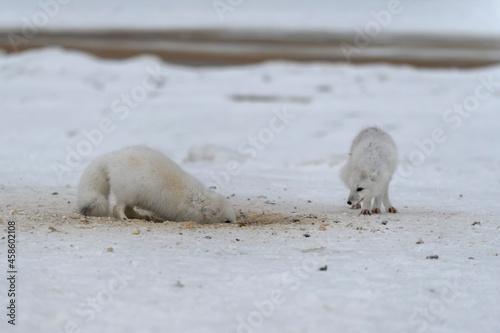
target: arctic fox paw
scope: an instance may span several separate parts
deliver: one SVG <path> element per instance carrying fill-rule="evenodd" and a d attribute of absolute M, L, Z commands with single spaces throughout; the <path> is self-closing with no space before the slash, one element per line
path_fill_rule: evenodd
<path fill-rule="evenodd" d="M 361 204 L 360 205 L 359 203 L 354 205 L 350 208 L 353 209 L 361 209 Z"/>
<path fill-rule="evenodd" d="M 388 210 L 389 213 L 397 213 L 398 212 L 396 208 L 392 207 L 389 207 Z"/>
<path fill-rule="evenodd" d="M 360 214 L 363 215 L 371 215 L 370 211 L 367 209 L 363 209 Z"/>
<path fill-rule="evenodd" d="M 373 208 L 372 210 L 372 214 L 380 214 L 381 212 L 379 208 Z"/>

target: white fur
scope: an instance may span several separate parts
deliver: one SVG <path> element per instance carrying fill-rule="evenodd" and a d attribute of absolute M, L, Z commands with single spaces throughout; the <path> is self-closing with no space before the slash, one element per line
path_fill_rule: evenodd
<path fill-rule="evenodd" d="M 194 221 L 202 223 L 221 222 L 235 222 L 235 213 L 229 202 L 221 195 L 209 189 L 195 178 L 184 171 L 169 158 L 154 150 L 143 146 L 137 146 L 126 148 L 106 154 L 97 158 L 87 167 L 82 176 L 78 189 L 77 205 L 81 214 L 95 216 L 107 216 L 109 212 L 109 195 L 111 191 L 117 197 L 117 203 L 113 210 L 114 216 L 119 219 L 136 218 L 143 218 L 132 208 L 136 207 L 147 210 L 164 220 L 175 221 Z"/>
<path fill-rule="evenodd" d="M 348 200 L 348 204 L 352 204 L 354 208 L 359 208 L 359 203 L 362 202 L 363 206 L 362 214 L 380 213 L 381 204 L 383 203 L 387 211 L 393 213 L 397 212 L 390 202 L 388 192 L 388 187 L 397 164 L 397 152 L 395 144 L 391 137 L 379 128 L 371 127 L 362 131 L 357 135 L 352 144 L 348 160 L 341 170 L 341 178 L 345 184 L 350 190 L 350 194 Z M 374 198 L 373 209 L 371 200 Z"/>

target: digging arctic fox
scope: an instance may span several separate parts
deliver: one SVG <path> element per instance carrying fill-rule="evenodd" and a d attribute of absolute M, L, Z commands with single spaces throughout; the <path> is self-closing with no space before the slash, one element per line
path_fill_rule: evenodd
<path fill-rule="evenodd" d="M 347 202 L 353 209 L 357 209 L 361 208 L 360 201 L 364 205 L 361 214 L 366 215 L 380 213 L 382 201 L 388 213 L 397 213 L 397 210 L 392 205 L 389 199 L 388 187 L 397 164 L 397 152 L 395 144 L 389 135 L 380 129 L 374 127 L 370 127 L 360 132 L 355 138 L 351 147 L 349 159 L 340 172 L 341 178 L 345 184 L 350 190 L 350 194 Z M 374 198 L 372 210 L 372 198 Z"/>
<path fill-rule="evenodd" d="M 134 207 L 150 211 L 158 217 L 164 220 L 175 221 L 195 221 L 201 223 L 224 222 L 235 222 L 235 213 L 229 202 L 221 195 L 209 189 L 195 178 L 185 172 L 169 158 L 154 150 L 143 146 L 135 146 L 126 148 L 100 156 L 85 169 L 78 187 L 77 204 L 80 214 L 94 216 L 107 216 L 109 212 L 109 195 L 111 191 L 117 197 L 117 203 L 113 210 L 114 216 L 120 219 L 146 218 L 135 211 Z"/>

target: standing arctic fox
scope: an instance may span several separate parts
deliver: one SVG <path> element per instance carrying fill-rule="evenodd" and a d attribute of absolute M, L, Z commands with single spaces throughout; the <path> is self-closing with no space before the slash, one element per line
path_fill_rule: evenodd
<path fill-rule="evenodd" d="M 119 219 L 136 218 L 145 218 L 134 210 L 134 207 L 150 211 L 158 217 L 164 220 L 175 221 L 195 221 L 200 223 L 223 222 L 235 222 L 235 213 L 229 202 L 221 195 L 209 189 L 195 178 L 184 171 L 169 158 L 154 150 L 143 146 L 135 146 L 126 148 L 100 156 L 93 161 L 85 170 L 78 187 L 77 204 L 80 213 L 84 215 L 97 216 L 107 216 L 109 212 L 109 195 L 111 191 L 116 197 L 117 203 L 113 210 L 114 216 Z"/>
<path fill-rule="evenodd" d="M 347 202 L 353 209 L 357 209 L 361 208 L 360 202 L 362 201 L 363 207 L 361 214 L 366 215 L 380 213 L 381 204 L 382 202 L 389 213 L 397 213 L 397 210 L 392 205 L 389 199 L 388 188 L 397 164 L 397 152 L 395 144 L 391 137 L 386 133 L 380 129 L 375 127 L 370 127 L 360 132 L 355 138 L 351 147 L 349 159 L 340 172 L 341 178 L 345 184 L 350 190 L 350 194 Z M 372 198 L 374 198 L 372 210 Z"/>

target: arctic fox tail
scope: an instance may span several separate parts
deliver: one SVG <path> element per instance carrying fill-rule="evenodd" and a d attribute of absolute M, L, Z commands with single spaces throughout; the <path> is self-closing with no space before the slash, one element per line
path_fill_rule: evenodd
<path fill-rule="evenodd" d="M 77 194 L 77 206 L 80 214 L 90 216 L 107 216 L 109 213 L 109 203 L 108 199 L 110 191 L 109 179 L 106 164 L 101 160 L 94 160 L 85 170 L 79 184 Z"/>

